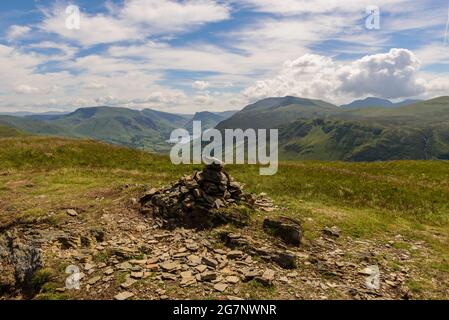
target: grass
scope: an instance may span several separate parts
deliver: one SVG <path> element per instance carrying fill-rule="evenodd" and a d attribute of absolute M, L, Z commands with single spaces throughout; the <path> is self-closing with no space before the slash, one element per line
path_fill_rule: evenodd
<path fill-rule="evenodd" d="M 419 259 L 415 267 L 421 269 L 422 279 L 414 279 L 411 283 L 413 290 L 424 297 L 439 297 L 438 283 L 431 279 L 449 279 L 449 179 L 449 161 L 402 161 L 359 163 L 304 161 L 281 161 L 277 175 L 271 176 L 259 176 L 257 166 L 243 166 L 231 165 L 226 168 L 236 179 L 246 184 L 245 189 L 254 193 L 266 192 L 284 210 L 272 213 L 292 216 L 303 221 L 306 238 L 312 239 L 318 235 L 324 226 L 338 225 L 344 234 L 354 238 L 374 240 L 381 243 L 393 239 L 395 235 L 400 234 L 415 241 L 423 241 L 431 251 L 430 257 Z M 102 195 L 114 193 L 126 199 L 140 193 L 145 186 L 159 187 L 202 167 L 198 165 L 174 166 L 167 157 L 92 141 L 42 137 L 0 138 L 0 226 L 16 219 L 27 221 L 43 217 L 56 224 L 68 218 L 64 210 L 72 207 L 77 209 L 82 219 L 92 219 L 106 207 L 114 205 L 111 199 Z M 406 245 L 398 241 L 393 244 L 399 249 L 408 249 Z M 123 191 L 124 184 L 130 187 Z M 100 262 L 105 257 L 97 257 Z"/>

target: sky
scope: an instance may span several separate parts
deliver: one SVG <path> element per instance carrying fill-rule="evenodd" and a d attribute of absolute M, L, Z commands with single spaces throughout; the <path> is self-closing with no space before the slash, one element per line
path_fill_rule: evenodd
<path fill-rule="evenodd" d="M 416 98 L 425 99 L 449 94 L 449 1 L 435 0 L 166 0 L 88 0 L 66 1 L 23 0 L 0 2 L 0 112 L 42 112 L 71 111 L 81 107 L 104 105 L 138 109 L 151 108 L 168 112 L 191 113 L 203 110 L 212 111 L 235 110 L 266 97 L 293 95 L 341 104 L 369 96 L 399 100 Z"/>

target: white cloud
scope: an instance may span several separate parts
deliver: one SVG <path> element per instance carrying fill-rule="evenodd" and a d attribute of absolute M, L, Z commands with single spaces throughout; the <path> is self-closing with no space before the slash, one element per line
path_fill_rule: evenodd
<path fill-rule="evenodd" d="M 375 5 L 386 8 L 396 4 L 400 4 L 411 0 L 378 0 L 374 2 L 370 0 L 292 0 L 236 0 L 234 2 L 242 4 L 251 8 L 256 11 L 272 13 L 284 15 L 295 15 L 307 13 L 325 13 L 348 12 L 364 12 L 366 6 L 375 4 Z"/>
<path fill-rule="evenodd" d="M 253 99 L 274 96 L 294 95 L 309 98 L 327 99 L 331 101 L 339 101 L 342 96 L 358 97 L 372 95 L 387 98 L 395 98 L 415 96 L 425 93 L 426 87 L 424 80 L 417 77 L 420 62 L 411 51 L 404 49 L 391 49 L 388 53 L 366 56 L 351 63 L 338 63 L 327 57 L 312 54 L 304 55 L 295 60 L 285 62 L 281 73 L 273 79 L 259 81 L 245 90 L 244 94 Z"/>
<path fill-rule="evenodd" d="M 184 31 L 195 26 L 211 22 L 221 21 L 229 18 L 229 9 L 224 5 L 211 0 L 190 0 L 179 2 L 168 0 L 128 0 L 119 15 L 124 19 L 132 21 L 136 23 L 141 23 L 149 27 L 150 34 L 159 34 L 163 33 Z"/>
<path fill-rule="evenodd" d="M 19 85 L 14 88 L 14 91 L 19 94 L 35 94 L 40 92 L 39 88 L 38 88 L 31 86 L 23 84 L 21 85 Z"/>
<path fill-rule="evenodd" d="M 210 87 L 210 83 L 206 81 L 195 81 L 192 85 L 192 87 L 196 89 L 203 90 L 208 89 L 206 88 Z"/>
<path fill-rule="evenodd" d="M 65 22 L 67 17 L 64 5 L 60 4 L 45 12 L 46 18 L 39 27 L 44 31 L 57 34 L 64 38 L 69 39 L 86 46 L 144 39 L 148 36 L 158 35 L 188 31 L 202 24 L 229 19 L 229 8 L 212 0 L 188 0 L 181 2 L 170 0 L 129 0 L 124 2 L 122 6 L 112 6 L 110 14 L 87 14 L 80 10 L 80 28 L 71 30 L 66 27 Z"/>
<path fill-rule="evenodd" d="M 417 73 L 420 63 L 416 56 L 410 51 L 406 49 L 392 49 L 387 53 L 367 56 L 360 59 L 348 66 L 340 68 L 338 77 L 341 82 L 340 91 L 350 93 L 356 96 L 360 96 L 368 94 L 388 98 L 394 98 L 414 96 L 421 94 L 425 91 L 424 87 L 416 78 Z"/>
<path fill-rule="evenodd" d="M 86 83 L 85 83 L 83 87 L 85 89 L 90 89 L 94 90 L 98 89 L 102 89 L 106 88 L 106 86 L 105 84 L 94 81 Z"/>
<path fill-rule="evenodd" d="M 7 38 L 9 41 L 13 41 L 21 38 L 27 34 L 31 31 L 31 28 L 27 26 L 16 25 L 12 25 L 9 29 L 7 33 Z"/>
<path fill-rule="evenodd" d="M 66 15 L 64 6 L 58 6 L 47 12 L 47 16 L 40 26 L 43 31 L 57 34 L 62 37 L 76 42 L 86 46 L 105 43 L 110 43 L 128 40 L 133 40 L 142 39 L 144 35 L 139 30 L 123 20 L 101 14 L 94 15 L 90 15 L 80 12 L 80 29 L 70 29 L 66 28 Z"/>

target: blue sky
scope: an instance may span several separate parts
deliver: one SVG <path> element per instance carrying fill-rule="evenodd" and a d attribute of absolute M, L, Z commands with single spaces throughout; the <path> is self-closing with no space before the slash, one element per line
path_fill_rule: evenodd
<path fill-rule="evenodd" d="M 449 1 L 401 0 L 306 0 L 137 0 L 103 1 L 94 0 L 62 1 L 0 1 L 0 111 L 65 111 L 93 105 L 123 106 L 137 109 L 152 108 L 173 112 L 192 113 L 201 110 L 219 110 L 238 109 L 263 97 L 292 95 L 326 100 L 335 103 L 343 103 L 368 96 L 375 96 L 398 100 L 409 98 L 427 98 L 449 94 L 449 39 L 444 40 L 449 8 Z M 65 11 L 70 4 L 79 7 L 79 20 L 74 11 Z M 379 16 L 379 24 L 373 29 L 366 26 L 367 20 L 373 22 Z M 72 21 L 80 21 L 79 28 L 73 28 Z"/>

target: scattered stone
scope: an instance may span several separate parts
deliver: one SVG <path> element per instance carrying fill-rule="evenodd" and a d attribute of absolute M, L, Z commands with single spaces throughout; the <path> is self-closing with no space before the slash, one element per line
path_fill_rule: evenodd
<path fill-rule="evenodd" d="M 131 292 L 125 291 L 123 292 L 122 292 L 114 296 L 114 299 L 117 300 L 126 300 L 134 296 L 135 295 Z"/>
<path fill-rule="evenodd" d="M 271 286 L 273 285 L 273 281 L 275 277 L 275 271 L 274 271 L 270 269 L 266 269 L 262 275 L 262 276 L 254 278 L 263 285 L 266 286 Z"/>
<path fill-rule="evenodd" d="M 177 276 L 173 274 L 169 273 L 164 273 L 166 272 L 162 273 L 161 278 L 164 280 L 168 280 L 175 281 L 177 280 Z"/>
<path fill-rule="evenodd" d="M 236 276 L 227 276 L 229 277 L 225 277 L 227 278 L 225 279 L 227 283 L 235 284 L 239 282 L 240 280 L 240 278 Z"/>
<path fill-rule="evenodd" d="M 192 277 L 192 272 L 190 271 L 185 271 L 180 273 L 181 278 L 187 278 Z"/>
<path fill-rule="evenodd" d="M 217 278 L 217 274 L 214 272 L 206 271 L 200 274 L 201 277 L 201 281 L 212 281 L 216 279 Z"/>
<path fill-rule="evenodd" d="M 109 276 L 114 273 L 114 269 L 110 268 L 107 268 L 103 273 L 108 276 Z"/>
<path fill-rule="evenodd" d="M 244 277 L 244 281 L 247 282 L 252 280 L 256 278 L 259 274 L 259 272 L 255 271 L 247 271 L 243 273 Z"/>
<path fill-rule="evenodd" d="M 125 282 L 121 284 L 121 286 L 122 288 L 127 289 L 129 288 L 137 282 L 136 280 L 131 278 L 127 278 Z"/>
<path fill-rule="evenodd" d="M 141 271 L 137 271 L 139 272 L 131 272 L 130 276 L 133 278 L 137 279 L 141 279 L 144 275 L 145 274 Z"/>
<path fill-rule="evenodd" d="M 90 279 L 89 279 L 87 283 L 90 285 L 93 285 L 102 279 L 101 278 L 100 276 L 96 276 L 94 277 Z"/>
<path fill-rule="evenodd" d="M 132 269 L 132 265 L 128 262 L 126 261 L 122 263 L 121 262 L 118 266 L 117 264 L 118 269 L 123 270 L 128 270 Z"/>
<path fill-rule="evenodd" d="M 67 209 L 67 211 L 66 211 L 69 216 L 74 217 L 78 216 L 77 210 L 76 212 L 74 209 Z"/>
<path fill-rule="evenodd" d="M 341 231 L 337 226 L 336 226 L 329 227 L 325 227 L 322 231 L 325 235 L 337 238 L 340 236 Z"/>
<path fill-rule="evenodd" d="M 214 285 L 214 289 L 220 292 L 224 292 L 227 289 L 228 285 L 224 283 L 218 283 Z"/>
<path fill-rule="evenodd" d="M 199 248 L 198 244 L 192 243 L 190 244 L 186 244 L 186 248 L 191 251 L 197 251 Z"/>
<path fill-rule="evenodd" d="M 95 266 L 94 264 L 86 263 L 84 267 L 85 270 L 88 271 L 94 268 Z"/>
<path fill-rule="evenodd" d="M 176 270 L 178 267 L 180 265 L 174 262 L 165 262 L 159 265 L 161 269 L 165 270 L 170 272 Z"/>
<path fill-rule="evenodd" d="M 195 266 L 195 269 L 199 271 L 200 273 L 204 272 L 207 268 L 207 266 L 205 265 L 197 265 L 199 266 Z"/>
<path fill-rule="evenodd" d="M 234 251 L 230 251 L 227 255 L 228 258 L 231 259 L 238 259 L 242 258 L 243 254 L 243 252 L 239 250 L 232 250 Z"/>
<path fill-rule="evenodd" d="M 218 262 L 214 259 L 206 257 L 202 257 L 202 263 L 213 268 L 216 268 L 218 266 Z"/>
<path fill-rule="evenodd" d="M 188 260 L 190 265 L 195 266 L 200 265 L 202 261 L 201 257 L 195 255 L 191 255 L 187 257 Z"/>

